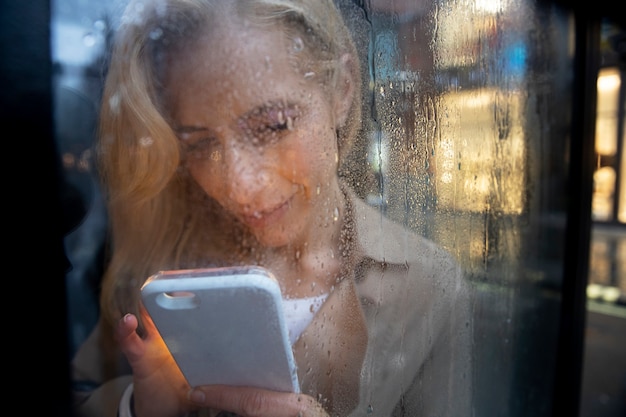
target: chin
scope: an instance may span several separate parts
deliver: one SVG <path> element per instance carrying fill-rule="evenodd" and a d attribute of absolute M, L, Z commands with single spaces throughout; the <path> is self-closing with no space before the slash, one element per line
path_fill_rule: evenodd
<path fill-rule="evenodd" d="M 294 234 L 286 231 L 268 230 L 254 233 L 257 240 L 262 246 L 270 248 L 277 248 L 289 245 L 295 241 Z"/>

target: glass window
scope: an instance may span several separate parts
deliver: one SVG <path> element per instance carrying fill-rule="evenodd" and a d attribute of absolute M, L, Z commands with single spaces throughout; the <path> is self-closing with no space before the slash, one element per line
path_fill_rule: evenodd
<path fill-rule="evenodd" d="M 79 203 L 75 228 L 66 236 L 66 247 L 73 269 L 67 274 L 77 415 L 127 413 L 131 406 L 156 415 L 174 415 L 207 405 L 241 414 L 241 407 L 257 407 L 259 402 L 246 402 L 248 391 L 204 391 L 206 402 L 188 403 L 186 379 L 169 357 L 181 348 L 166 338 L 161 340 L 141 306 L 141 289 L 146 279 L 160 271 L 254 265 L 266 268 L 278 281 L 304 403 L 289 402 L 289 393 L 280 393 L 279 407 L 320 407 L 331 415 L 534 415 L 552 415 L 566 226 L 573 74 L 573 24 L 568 13 L 528 1 L 293 1 L 138 0 L 102 2 L 55 0 L 53 15 L 57 134 L 67 181 Z M 232 337 L 233 351 L 242 332 L 227 325 L 204 339 Z M 166 295 L 189 296 L 189 288 L 179 287 Z M 202 322 L 194 332 L 204 336 Z"/>

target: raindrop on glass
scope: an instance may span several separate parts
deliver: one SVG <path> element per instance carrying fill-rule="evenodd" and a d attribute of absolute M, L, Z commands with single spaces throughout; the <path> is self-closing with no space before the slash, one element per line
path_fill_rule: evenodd
<path fill-rule="evenodd" d="M 102 20 L 96 20 L 94 23 L 94 28 L 99 31 L 102 32 L 105 30 L 106 30 L 107 26 L 106 22 Z"/>
<path fill-rule="evenodd" d="M 92 33 L 91 32 L 86 34 L 83 37 L 83 44 L 88 47 L 93 47 L 96 43 L 96 36 Z"/>
<path fill-rule="evenodd" d="M 114 113 L 118 113 L 119 111 L 120 102 L 120 98 L 119 94 L 115 93 L 117 94 L 112 95 L 110 99 L 109 100 L 109 105 L 111 109 Z"/>
<path fill-rule="evenodd" d="M 304 44 L 303 40 L 299 37 L 296 37 L 293 42 L 294 42 L 293 48 L 295 52 L 301 52 L 304 48 Z"/>
<path fill-rule="evenodd" d="M 146 147 L 151 145 L 155 142 L 154 141 L 151 137 L 142 137 L 139 141 L 140 145 L 144 147 Z"/>
<path fill-rule="evenodd" d="M 163 34 L 163 32 L 161 28 L 156 28 L 150 32 L 149 36 L 152 40 L 156 40 L 160 38 Z"/>

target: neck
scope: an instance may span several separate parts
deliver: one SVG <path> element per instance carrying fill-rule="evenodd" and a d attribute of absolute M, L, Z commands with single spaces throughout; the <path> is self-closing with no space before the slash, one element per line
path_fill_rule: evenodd
<path fill-rule="evenodd" d="M 339 282 L 342 261 L 341 236 L 346 208 L 346 199 L 338 184 L 329 191 L 327 196 L 318 199 L 320 207 L 316 208 L 320 214 L 315 222 L 310 225 L 305 236 L 289 245 L 278 248 L 271 248 L 266 251 L 267 266 L 274 271 L 280 282 L 284 294 L 291 297 L 310 297 L 331 291 L 334 285 Z"/>

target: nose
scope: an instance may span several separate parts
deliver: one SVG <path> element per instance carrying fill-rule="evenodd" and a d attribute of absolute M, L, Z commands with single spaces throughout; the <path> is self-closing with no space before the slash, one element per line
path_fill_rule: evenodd
<path fill-rule="evenodd" d="M 266 190 L 270 183 L 270 175 L 264 164 L 264 158 L 261 151 L 252 146 L 232 145 L 225 151 L 223 169 L 225 169 L 224 184 L 228 199 L 240 206 L 248 206 L 253 204 L 258 195 Z"/>

